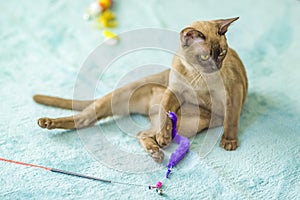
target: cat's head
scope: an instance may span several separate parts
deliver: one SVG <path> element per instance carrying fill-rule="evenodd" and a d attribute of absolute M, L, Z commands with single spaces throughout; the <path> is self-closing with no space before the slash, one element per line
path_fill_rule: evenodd
<path fill-rule="evenodd" d="M 182 30 L 180 34 L 181 41 L 180 45 L 181 53 L 185 60 L 182 62 L 187 62 L 187 63 L 201 72 L 210 73 L 218 70 L 222 67 L 222 63 L 228 51 L 228 47 L 225 35 L 230 24 L 238 19 L 238 17 L 234 18 L 208 21 L 198 21 L 194 22 L 188 27 Z"/>

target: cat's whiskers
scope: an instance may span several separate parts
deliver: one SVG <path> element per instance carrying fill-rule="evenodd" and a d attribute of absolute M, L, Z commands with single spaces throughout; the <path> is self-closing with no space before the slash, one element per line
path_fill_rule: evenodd
<path fill-rule="evenodd" d="M 196 82 L 197 77 L 198 76 L 194 77 L 193 78 L 190 82 L 190 83 L 193 88 L 194 84 L 195 80 Z"/>
<path fill-rule="evenodd" d="M 192 87 L 196 87 L 200 81 L 201 79 L 201 74 L 197 74 L 191 81 L 191 85 Z"/>

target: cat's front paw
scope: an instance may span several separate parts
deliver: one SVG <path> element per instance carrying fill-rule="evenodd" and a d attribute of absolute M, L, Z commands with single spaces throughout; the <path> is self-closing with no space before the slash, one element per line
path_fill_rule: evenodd
<path fill-rule="evenodd" d="M 160 163 L 162 162 L 164 158 L 164 154 L 162 150 L 160 149 L 156 149 L 158 150 L 150 150 L 149 153 L 151 157 L 152 157 L 154 161 Z"/>
<path fill-rule="evenodd" d="M 164 148 L 168 146 L 171 142 L 172 140 L 172 136 L 170 132 L 171 131 L 164 130 L 160 132 L 161 133 L 156 134 L 156 141 L 158 145 L 162 148 Z"/>
<path fill-rule="evenodd" d="M 220 144 L 225 150 L 230 151 L 234 150 L 238 147 L 238 143 L 237 139 L 227 139 L 223 137 L 222 138 Z"/>
<path fill-rule="evenodd" d="M 153 158 L 154 161 L 160 163 L 162 162 L 164 158 L 164 154 L 163 152 L 158 145 L 155 139 L 154 132 L 151 130 L 147 130 L 149 131 L 142 131 L 137 134 L 137 137 L 140 143 L 144 148 L 149 155 Z"/>
<path fill-rule="evenodd" d="M 53 124 L 52 120 L 49 118 L 40 118 L 38 121 L 38 125 L 42 128 L 44 128 L 51 129 Z"/>

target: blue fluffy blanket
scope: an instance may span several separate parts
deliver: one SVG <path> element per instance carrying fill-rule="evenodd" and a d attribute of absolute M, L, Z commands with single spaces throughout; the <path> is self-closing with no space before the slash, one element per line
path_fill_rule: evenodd
<path fill-rule="evenodd" d="M 295 0 L 285 1 L 264 1 L 254 2 L 249 0 L 238 2 L 212 0 L 208 1 L 190 0 L 160 1 L 156 0 L 142 1 L 115 1 L 115 11 L 119 24 L 115 32 L 119 33 L 139 28 L 149 27 L 162 28 L 178 31 L 194 20 L 241 16 L 239 20 L 231 26 L 227 35 L 230 46 L 236 49 L 245 64 L 249 79 L 249 94 L 240 120 L 239 135 L 240 146 L 236 151 L 228 152 L 216 145 L 206 157 L 199 156 L 200 147 L 206 137 L 204 132 L 193 139 L 190 151 L 184 159 L 173 171 L 169 180 L 164 180 L 167 160 L 162 164 L 155 164 L 144 152 L 135 138 L 135 131 L 128 135 L 118 128 L 118 123 L 126 122 L 127 118 L 114 119 L 107 120 L 98 125 L 103 128 L 104 135 L 99 134 L 91 127 L 85 136 L 78 135 L 76 131 L 44 130 L 37 126 L 36 121 L 41 116 L 58 117 L 72 114 L 75 112 L 38 105 L 34 103 L 31 97 L 37 93 L 55 95 L 68 98 L 73 96 L 73 90 L 81 64 L 93 49 L 104 40 L 101 31 L 93 29 L 92 24 L 83 20 L 82 15 L 90 1 L 49 0 L 41 1 L 11 1 L 1 2 L 0 52 L 0 157 L 52 167 L 123 182 L 147 185 L 162 181 L 164 185 L 164 195 L 160 196 L 146 187 L 137 187 L 129 185 L 109 184 L 56 174 L 41 170 L 0 162 L 0 199 L 7 199 L 300 199 L 300 119 L 300 80 L 299 54 L 300 46 L 300 28 L 299 24 L 300 2 Z M 115 68 L 111 68 L 104 75 L 102 88 L 96 91 L 98 96 L 103 95 L 115 86 L 120 77 L 136 66 L 149 63 L 171 63 L 171 55 L 167 53 L 158 55 L 150 50 L 145 52 L 133 52 L 114 63 Z M 143 129 L 150 125 L 147 119 L 141 116 L 131 116 L 133 120 Z M 91 138 L 105 138 L 105 145 L 91 145 Z M 118 153 L 108 158 L 107 143 Z M 177 147 L 173 145 L 165 151 L 167 156 Z M 140 163 L 142 158 L 146 169 L 133 164 Z M 219 133 L 220 129 L 213 129 L 213 134 Z M 127 155 L 133 155 L 131 161 Z"/>

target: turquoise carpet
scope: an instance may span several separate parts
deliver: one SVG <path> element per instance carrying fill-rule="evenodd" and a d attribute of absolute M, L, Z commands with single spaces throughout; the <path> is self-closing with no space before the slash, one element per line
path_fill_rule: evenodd
<path fill-rule="evenodd" d="M 165 184 L 163 197 L 145 187 L 137 187 L 115 184 L 108 184 L 71 177 L 31 168 L 0 162 L 0 199 L 231 199 L 300 199 L 300 91 L 300 69 L 299 65 L 300 33 L 300 2 L 296 0 L 255 2 L 247 0 L 241 2 L 225 1 L 180 0 L 168 1 L 151 0 L 147 1 L 116 0 L 114 9 L 119 25 L 114 31 L 119 33 L 145 27 L 162 28 L 178 32 L 194 20 L 222 18 L 240 16 L 239 20 L 230 28 L 227 35 L 230 46 L 238 51 L 247 69 L 249 81 L 249 95 L 240 120 L 239 135 L 240 146 L 236 151 L 230 152 L 225 151 L 217 145 L 206 158 L 200 158 L 198 151 L 204 137 L 202 133 L 193 140 L 190 152 L 182 162 L 175 168 L 170 180 L 164 180 L 167 159 L 162 165 L 153 164 L 153 170 L 135 170 L 135 166 L 127 168 L 129 164 L 120 156 L 119 162 L 107 162 L 96 157 L 87 146 L 87 141 L 79 136 L 76 131 L 44 130 L 37 127 L 36 120 L 42 116 L 57 117 L 73 114 L 75 112 L 38 105 L 33 102 L 32 96 L 37 93 L 55 95 L 68 98 L 72 97 L 77 75 L 82 64 L 93 49 L 104 40 L 101 31 L 93 28 L 93 24 L 82 19 L 83 14 L 90 1 L 47 0 L 43 1 L 19 1 L 11 0 L 0 4 L 0 125 L 0 157 L 17 160 L 119 181 L 149 185 L 161 180 Z M 113 87 L 123 73 L 144 62 L 145 56 L 151 54 L 154 60 L 148 59 L 147 63 L 171 63 L 171 54 L 155 56 L 155 52 L 149 51 L 141 56 L 133 53 L 115 64 L 115 70 L 107 71 L 103 80 L 103 88 L 98 91 L 97 96 L 103 95 Z M 105 139 L 116 149 L 136 155 L 145 156 L 144 152 L 134 137 L 134 133 L 126 134 L 117 127 L 118 120 L 127 119 L 106 120 L 101 126 L 106 132 Z M 140 116 L 133 116 L 134 120 L 144 126 L 149 125 L 146 119 Z M 174 150 L 174 146 L 166 150 L 166 156 Z M 93 130 L 88 133 L 93 138 Z M 146 157 L 150 164 L 151 158 Z"/>

